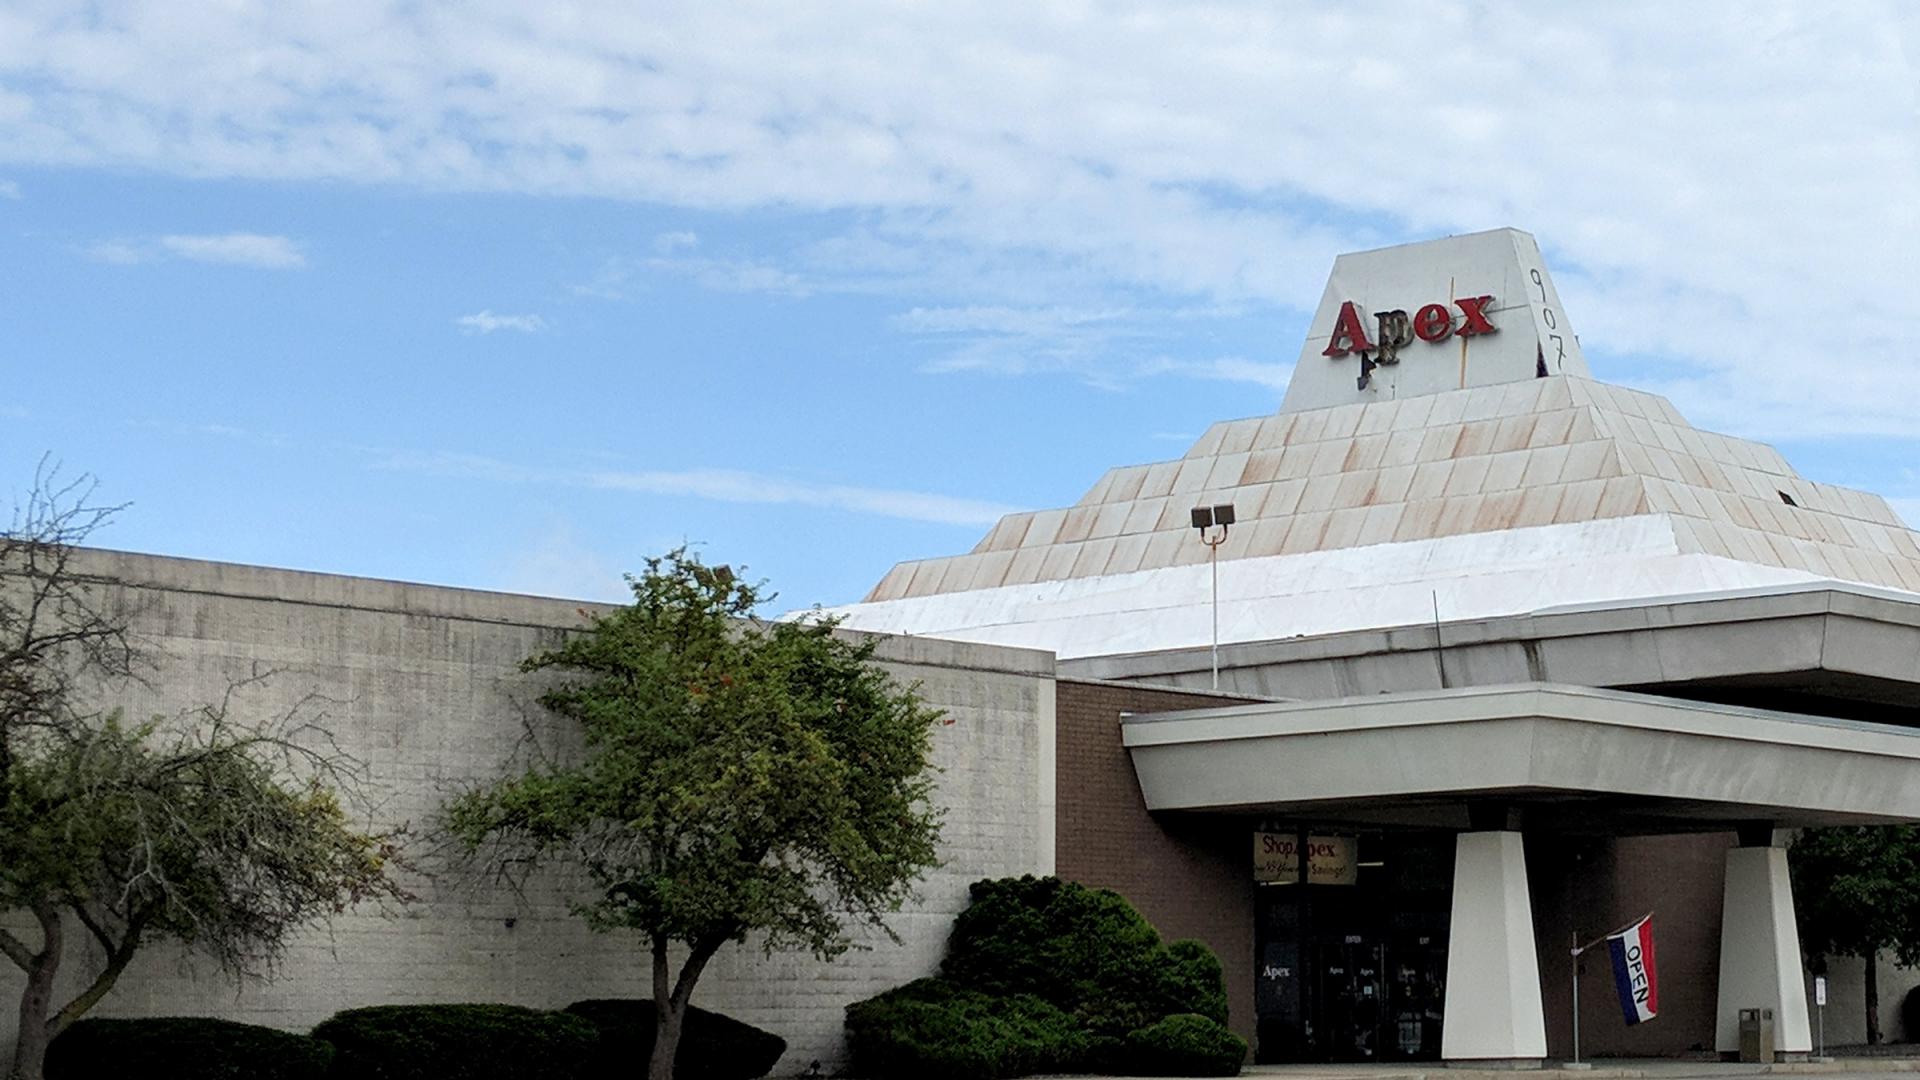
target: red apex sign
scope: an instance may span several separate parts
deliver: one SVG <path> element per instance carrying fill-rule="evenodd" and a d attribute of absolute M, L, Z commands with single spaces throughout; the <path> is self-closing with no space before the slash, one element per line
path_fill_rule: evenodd
<path fill-rule="evenodd" d="M 1415 337 L 1428 343 L 1439 343 L 1451 336 L 1467 337 L 1496 332 L 1497 328 L 1490 321 L 1486 310 L 1494 300 L 1491 295 L 1456 299 L 1453 303 L 1461 310 L 1459 320 L 1445 304 L 1433 303 L 1424 304 L 1410 319 L 1405 309 L 1375 313 L 1378 333 L 1377 340 L 1369 340 L 1364 323 L 1353 301 L 1343 301 L 1329 344 L 1322 354 L 1329 357 L 1345 356 L 1351 352 L 1379 352 L 1379 363 L 1394 363 L 1399 348 L 1409 345 Z"/>

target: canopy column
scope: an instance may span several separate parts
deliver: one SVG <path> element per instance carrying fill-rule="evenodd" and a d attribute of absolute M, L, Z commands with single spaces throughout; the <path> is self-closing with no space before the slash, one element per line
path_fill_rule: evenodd
<path fill-rule="evenodd" d="M 1727 851 L 1718 987 L 1716 1049 L 1724 1055 L 1739 1052 L 1739 1009 L 1773 1009 L 1776 1050 L 1789 1054 L 1805 1054 L 1813 1048 L 1801 962 L 1801 954 L 1785 849 L 1775 842 L 1772 826 L 1741 829 L 1741 845 Z"/>
<path fill-rule="evenodd" d="M 1444 1004 L 1441 1051 L 1443 1059 L 1518 1065 L 1541 1062 L 1547 1054 L 1539 971 L 1522 836 L 1517 830 L 1465 832 L 1457 837 Z"/>

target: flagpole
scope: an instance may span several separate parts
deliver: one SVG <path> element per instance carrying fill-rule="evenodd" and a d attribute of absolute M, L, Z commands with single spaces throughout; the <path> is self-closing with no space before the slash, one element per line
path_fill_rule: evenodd
<path fill-rule="evenodd" d="M 1571 1065 L 1577 1069 L 1580 1065 L 1580 1020 L 1579 991 L 1580 957 L 1583 950 L 1579 947 L 1579 932 L 1575 930 L 1572 936 L 1571 968 L 1572 996 L 1572 1043 L 1573 1049 Z"/>
<path fill-rule="evenodd" d="M 1580 1045 L 1579 981 L 1581 958 L 1585 952 L 1607 941 L 1607 934 L 1582 946 L 1577 928 L 1572 933 L 1571 963 L 1572 1015 L 1572 1040 L 1573 1046 L 1572 1059 L 1567 1068 L 1573 1070 L 1584 1070 L 1590 1067 L 1581 1062 Z"/>

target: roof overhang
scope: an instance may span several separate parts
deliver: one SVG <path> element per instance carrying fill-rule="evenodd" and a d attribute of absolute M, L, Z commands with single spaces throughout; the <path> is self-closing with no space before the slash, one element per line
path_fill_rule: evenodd
<path fill-rule="evenodd" d="M 1492 803 L 1517 809 L 1524 827 L 1567 832 L 1648 833 L 1721 829 L 1762 821 L 1781 826 L 1920 821 L 1920 734 L 1907 729 L 1573 686 L 1535 683 L 1300 702 L 1270 703 L 1126 717 L 1122 730 L 1149 810 L 1237 812 L 1326 824 L 1467 827 L 1470 805 Z"/>
<path fill-rule="evenodd" d="M 1824 584 L 1546 609 L 1526 615 L 1221 645 L 1221 689 L 1265 697 L 1322 699 L 1438 688 L 1443 683 L 1493 685 L 1535 682 L 1607 687 L 1891 723 L 1920 723 L 1920 597 L 1864 587 Z M 1210 686 L 1209 650 L 1187 649 L 1062 661 L 1062 676 L 1192 687 Z"/>

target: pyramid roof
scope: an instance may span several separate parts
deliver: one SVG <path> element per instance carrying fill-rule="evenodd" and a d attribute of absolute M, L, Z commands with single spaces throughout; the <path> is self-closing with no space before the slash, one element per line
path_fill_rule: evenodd
<path fill-rule="evenodd" d="M 851 627 L 1050 648 L 1066 657 L 1205 645 L 1211 634 L 1210 551 L 1190 522 L 1193 508 L 1231 503 L 1238 518 L 1218 548 L 1220 641 L 1233 642 L 1523 613 L 1558 606 L 1836 581 L 1920 594 L 1920 539 L 1878 495 L 1806 479 L 1765 444 L 1697 430 L 1663 397 L 1570 374 L 1541 376 L 1529 369 L 1473 386 L 1389 397 L 1361 392 L 1345 403 L 1216 423 L 1176 460 L 1109 469 L 1073 506 L 1005 515 L 967 554 L 899 563 L 859 603 L 839 610 Z M 1535 341 L 1502 344 L 1523 360 Z"/>

